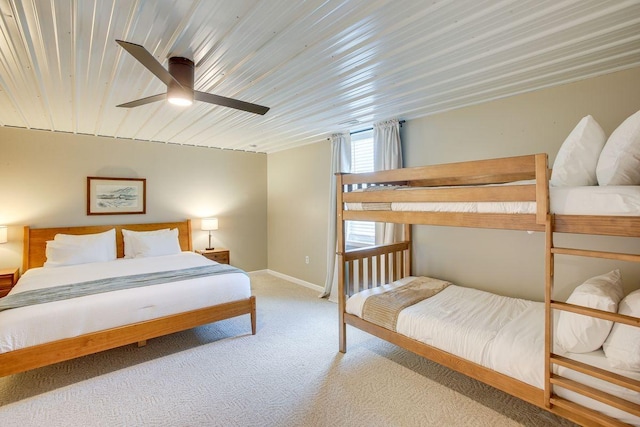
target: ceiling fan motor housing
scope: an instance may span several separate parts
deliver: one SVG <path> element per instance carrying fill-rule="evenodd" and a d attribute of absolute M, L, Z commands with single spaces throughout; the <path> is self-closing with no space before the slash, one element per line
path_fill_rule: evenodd
<path fill-rule="evenodd" d="M 193 102 L 194 96 L 193 92 L 195 67 L 194 62 L 189 59 L 181 57 L 170 57 L 168 65 L 168 71 L 180 85 L 179 85 L 172 81 L 168 86 L 167 95 L 169 99 L 174 98 L 179 98 Z"/>

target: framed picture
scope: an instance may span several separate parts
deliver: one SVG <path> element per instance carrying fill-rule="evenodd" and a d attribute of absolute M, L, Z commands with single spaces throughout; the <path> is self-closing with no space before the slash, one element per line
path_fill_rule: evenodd
<path fill-rule="evenodd" d="M 146 179 L 128 178 L 87 177 L 87 215 L 142 214 L 146 214 Z"/>

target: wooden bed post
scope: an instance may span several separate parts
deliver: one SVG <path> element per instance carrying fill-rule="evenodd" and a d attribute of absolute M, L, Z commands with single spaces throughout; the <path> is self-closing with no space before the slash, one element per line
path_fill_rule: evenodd
<path fill-rule="evenodd" d="M 548 156 L 545 154 L 535 154 L 536 196 L 536 224 L 544 224 L 550 211 L 550 206 L 548 184 L 549 175 L 548 162 Z"/>
<path fill-rule="evenodd" d="M 545 228 L 545 323 L 545 339 L 544 384 L 544 404 L 547 409 L 551 409 L 551 403 L 550 401 L 552 393 L 551 374 L 552 370 L 551 357 L 553 350 L 553 311 L 551 307 L 554 279 L 553 231 L 553 216 L 548 213 L 546 217 Z"/>
<path fill-rule="evenodd" d="M 342 193 L 343 195 L 343 181 L 341 173 L 336 173 L 336 205 L 337 219 L 336 223 L 337 241 L 338 284 L 338 297 L 339 319 L 339 351 L 346 354 L 346 324 L 344 320 L 344 316 L 346 303 L 346 295 L 344 263 L 345 242 L 344 229 L 344 223 L 342 214 L 344 207 Z"/>
<path fill-rule="evenodd" d="M 411 224 L 403 224 L 404 232 L 403 237 L 404 241 L 409 243 L 408 249 L 404 253 L 404 262 L 403 269 L 404 267 L 403 277 L 412 275 L 412 231 Z"/>

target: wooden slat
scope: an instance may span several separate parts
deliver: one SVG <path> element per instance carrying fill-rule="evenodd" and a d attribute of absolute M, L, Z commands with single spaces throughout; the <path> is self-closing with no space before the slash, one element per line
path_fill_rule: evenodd
<path fill-rule="evenodd" d="M 564 367 L 601 379 L 637 392 L 640 392 L 640 381 L 624 376 L 581 362 L 556 354 L 551 354 L 551 362 Z"/>
<path fill-rule="evenodd" d="M 366 288 L 367 287 L 363 286 L 364 282 L 364 270 L 363 261 L 365 260 L 359 260 L 358 263 L 358 281 L 360 284 L 360 286 L 358 286 L 358 291 L 360 291 L 366 289 Z"/>
<path fill-rule="evenodd" d="M 438 185 L 449 185 L 449 181 L 456 185 L 487 183 L 496 183 L 512 181 L 516 179 L 535 179 L 535 155 L 529 155 L 523 156 L 453 163 L 390 170 L 371 173 L 353 174 L 346 174 L 342 177 L 344 184 L 367 183 L 390 183 L 417 180 L 427 183 L 431 181 Z"/>
<path fill-rule="evenodd" d="M 347 289 L 348 295 L 352 295 L 355 293 L 354 272 L 354 262 L 352 261 L 346 261 L 345 263 L 347 267 L 347 279 L 348 287 Z"/>
<path fill-rule="evenodd" d="M 634 415 L 636 416 L 640 416 L 640 405 L 630 402 L 626 400 L 578 382 L 564 377 L 553 374 L 551 377 L 552 384 L 559 386 L 588 397 Z"/>
<path fill-rule="evenodd" d="M 408 249 L 410 243 L 405 241 L 406 242 L 401 242 L 384 245 L 369 246 L 369 247 L 351 250 L 345 252 L 344 256 L 346 261 L 366 258 L 371 257 L 375 255 L 389 253 L 395 251 L 403 250 Z"/>
<path fill-rule="evenodd" d="M 562 414 L 563 413 L 555 409 L 556 407 L 567 410 L 571 413 L 581 414 L 585 417 L 589 417 L 592 421 L 592 425 L 596 425 L 600 427 L 630 427 L 628 424 L 621 422 L 596 411 L 578 404 L 559 397 L 554 395 L 551 399 L 551 403 L 555 405 L 551 412 Z"/>
<path fill-rule="evenodd" d="M 640 237 L 640 216 L 603 216 L 571 215 L 555 215 L 555 220 L 554 231 L 556 232 L 581 234 L 618 236 L 627 237 Z"/>
<path fill-rule="evenodd" d="M 343 211 L 344 220 L 369 221 L 384 222 L 404 224 L 416 224 L 461 227 L 517 230 L 530 231 L 544 231 L 544 224 L 537 224 L 535 214 L 491 214 L 469 213 L 431 212 L 365 211 Z"/>
<path fill-rule="evenodd" d="M 616 260 L 632 262 L 640 262 L 640 255 L 621 253 L 600 251 L 566 248 L 556 247 L 551 250 L 555 254 L 577 256 L 599 258 Z"/>
<path fill-rule="evenodd" d="M 635 317 L 591 308 L 558 301 L 553 301 L 549 304 L 551 308 L 598 318 L 615 322 L 622 323 L 632 326 L 640 327 L 640 318 Z"/>
<path fill-rule="evenodd" d="M 367 260 L 367 288 L 370 289 L 371 289 L 373 284 L 372 271 L 373 273 L 372 264 L 372 260 L 373 259 L 369 258 Z"/>

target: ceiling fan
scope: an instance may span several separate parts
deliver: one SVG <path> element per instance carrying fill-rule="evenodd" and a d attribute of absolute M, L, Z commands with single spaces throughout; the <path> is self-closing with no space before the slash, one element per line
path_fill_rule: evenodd
<path fill-rule="evenodd" d="M 191 105 L 194 99 L 200 101 L 232 108 L 257 114 L 263 115 L 270 109 L 268 107 L 194 90 L 194 74 L 195 66 L 192 60 L 181 57 L 169 57 L 168 70 L 160 64 L 150 52 L 140 45 L 120 40 L 115 41 L 128 52 L 146 68 L 162 81 L 167 87 L 167 92 L 118 105 L 117 107 L 131 108 L 166 99 L 173 104 L 186 106 Z"/>

